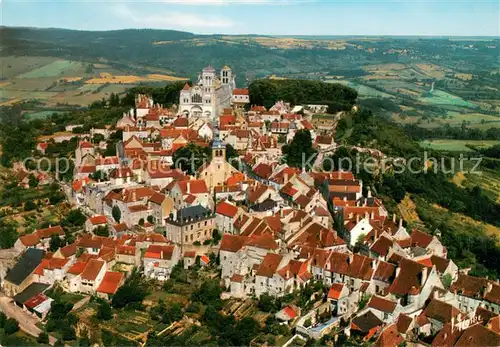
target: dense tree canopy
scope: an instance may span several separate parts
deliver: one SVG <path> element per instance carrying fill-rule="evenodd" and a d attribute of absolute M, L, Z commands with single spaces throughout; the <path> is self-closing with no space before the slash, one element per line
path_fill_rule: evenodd
<path fill-rule="evenodd" d="M 285 160 L 288 165 L 294 167 L 301 168 L 304 166 L 307 171 L 313 164 L 316 151 L 312 145 L 312 141 L 311 134 L 309 130 L 302 129 L 297 131 L 293 139 L 290 144 L 282 147 L 282 151 L 285 157 Z"/>
<path fill-rule="evenodd" d="M 275 104 L 276 101 L 281 100 L 287 101 L 294 105 L 301 104 L 326 104 L 335 111 L 342 110 L 350 110 L 355 103 L 357 98 L 357 93 L 354 89 L 338 84 L 324 83 L 320 81 L 291 79 L 287 80 L 275 80 L 263 79 L 254 81 L 250 84 L 249 88 L 252 105 L 263 105 L 268 108 Z"/>

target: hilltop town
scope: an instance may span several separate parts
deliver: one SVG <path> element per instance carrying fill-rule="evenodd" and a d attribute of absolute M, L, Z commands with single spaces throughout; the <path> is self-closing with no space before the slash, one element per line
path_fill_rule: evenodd
<path fill-rule="evenodd" d="M 204 68 L 195 84 L 186 83 L 175 106 L 159 105 L 151 95 L 135 94 L 135 107 L 123 113 L 117 123 L 78 134 L 71 183 L 59 182 L 71 210 L 82 219 L 81 226 L 51 225 L 20 236 L 2 260 L 0 310 L 17 319 L 23 330 L 32 335 L 48 334 L 48 342 L 88 339 L 93 343 L 112 344 L 99 332 L 102 326 L 115 337 L 139 344 L 196 344 L 188 335 L 198 336 L 200 344 L 265 345 L 296 346 L 308 343 L 395 346 L 413 342 L 435 346 L 500 346 L 500 284 L 495 280 L 467 275 L 469 269 L 457 267 L 437 233 L 431 234 L 418 227 L 410 227 L 400 214 L 389 213 L 384 203 L 354 172 L 338 169 L 328 172 L 322 169 L 321 160 L 338 150 L 333 133 L 345 111 L 327 115 L 328 104 L 291 105 L 286 99 L 271 106 L 251 105 L 249 89 L 237 88 L 232 70 L 225 65 L 219 73 L 213 67 Z M 307 167 L 283 159 L 286 155 L 295 157 L 294 150 L 316 154 Z M 380 150 L 358 146 L 356 151 L 375 158 L 385 156 Z M 106 155 L 108 139 L 121 133 L 113 155 Z M 18 168 L 23 173 L 19 184 L 30 186 L 33 170 Z M 58 182 L 52 175 L 37 173 L 37 185 Z M 36 152 L 42 156 L 51 143 L 39 141 Z M 135 320 L 136 328 L 120 330 L 119 323 Z M 241 335 L 220 333 L 229 324 Z M 66 135 L 52 138 L 55 143 L 69 140 Z M 71 322 L 65 315 L 78 317 L 79 323 Z M 116 319 L 115 326 L 98 322 Z M 137 318 L 122 318 L 127 311 Z M 72 334 L 57 324 L 68 325 Z M 146 296 L 151 287 L 157 295 Z M 356 115 L 357 105 L 348 111 Z M 164 325 L 150 325 L 152 319 Z"/>

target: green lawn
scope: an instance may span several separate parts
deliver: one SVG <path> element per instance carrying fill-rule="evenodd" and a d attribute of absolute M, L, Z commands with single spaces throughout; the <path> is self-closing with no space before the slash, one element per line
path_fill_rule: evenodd
<path fill-rule="evenodd" d="M 489 147 L 500 143 L 500 141 L 472 140 L 458 140 L 438 139 L 435 140 L 427 140 L 419 142 L 420 146 L 424 148 L 431 148 L 437 150 L 447 151 L 451 151 L 472 152 L 473 150 L 466 146 L 471 145 L 479 147 Z"/>

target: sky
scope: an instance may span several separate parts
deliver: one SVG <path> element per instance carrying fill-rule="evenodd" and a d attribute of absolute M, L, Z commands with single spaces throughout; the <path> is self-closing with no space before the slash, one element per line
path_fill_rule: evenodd
<path fill-rule="evenodd" d="M 50 27 L 84 30 L 107 30 L 133 28 L 173 29 L 203 34 L 324 35 L 415 35 L 438 36 L 500 36 L 500 0 L 354 0 L 157 0 L 153 1 L 119 0 L 79 0 L 0 0 L 1 25 L 10 26 Z"/>

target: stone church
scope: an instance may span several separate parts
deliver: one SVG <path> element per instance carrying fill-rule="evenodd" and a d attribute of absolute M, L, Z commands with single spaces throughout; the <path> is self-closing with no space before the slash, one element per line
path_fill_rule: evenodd
<path fill-rule="evenodd" d="M 221 70 L 219 76 L 213 67 L 209 66 L 204 68 L 198 79 L 197 83 L 191 87 L 187 83 L 180 93 L 179 108 L 179 114 L 183 114 L 190 118 L 200 118 L 206 120 L 214 120 L 222 113 L 224 108 L 231 107 L 231 100 L 233 92 L 235 88 L 235 79 L 230 68 L 226 66 Z"/>

